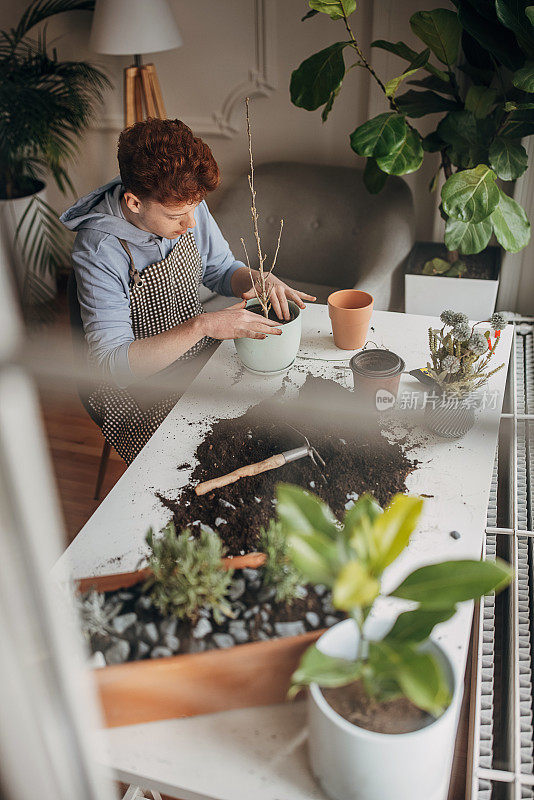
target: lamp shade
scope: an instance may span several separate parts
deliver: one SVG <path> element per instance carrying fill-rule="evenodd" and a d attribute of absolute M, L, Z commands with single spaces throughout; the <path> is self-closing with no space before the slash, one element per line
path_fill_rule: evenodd
<path fill-rule="evenodd" d="M 176 48 L 182 45 L 182 39 L 173 14 L 166 0 L 96 0 L 89 47 L 98 53 L 113 55 L 128 55 L 150 53 Z"/>

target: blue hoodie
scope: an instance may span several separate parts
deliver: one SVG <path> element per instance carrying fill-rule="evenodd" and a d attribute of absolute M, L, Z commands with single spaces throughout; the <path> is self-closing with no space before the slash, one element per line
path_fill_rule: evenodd
<path fill-rule="evenodd" d="M 128 349 L 134 338 L 130 317 L 129 260 L 118 239 L 128 242 L 136 268 L 141 272 L 145 267 L 166 257 L 179 239 L 169 240 L 137 228 L 124 218 L 120 204 L 123 188 L 119 177 L 81 198 L 59 218 L 66 227 L 77 232 L 73 248 L 72 258 L 76 279 L 82 319 L 90 356 L 112 379 L 118 386 L 125 387 L 135 381 L 128 359 Z M 194 211 L 196 226 L 192 231 L 202 260 L 202 283 L 211 290 L 226 296 L 232 296 L 231 276 L 243 263 L 236 260 L 204 201 Z"/>

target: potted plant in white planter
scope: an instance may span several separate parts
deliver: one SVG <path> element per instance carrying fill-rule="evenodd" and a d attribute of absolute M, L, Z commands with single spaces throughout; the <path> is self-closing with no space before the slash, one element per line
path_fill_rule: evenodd
<path fill-rule="evenodd" d="M 262 250 L 256 203 L 256 191 L 254 183 L 254 169 L 249 111 L 249 98 L 246 98 L 246 118 L 249 153 L 250 172 L 248 178 L 251 195 L 251 211 L 254 235 L 258 257 L 258 280 L 254 279 L 246 246 L 243 237 L 241 239 L 252 284 L 256 297 L 246 302 L 246 309 L 276 321 L 281 327 L 282 332 L 280 336 L 268 335 L 263 339 L 240 338 L 235 340 L 237 354 L 245 367 L 255 373 L 271 375 L 284 371 L 292 365 L 299 349 L 301 336 L 301 311 L 295 302 L 288 301 L 291 318 L 287 321 L 278 318 L 271 306 L 270 295 L 272 289 L 269 285 L 267 279 L 274 269 L 278 255 L 283 227 L 283 218 L 280 222 L 280 228 L 276 247 L 271 266 L 267 271 L 265 267 L 266 256 Z"/>
<path fill-rule="evenodd" d="M 440 212 L 445 222 L 444 243 L 417 243 L 408 264 L 405 283 L 407 312 L 438 315 L 444 305 L 457 308 L 473 319 L 487 318 L 493 311 L 498 287 L 499 252 L 487 247 L 493 235 L 504 250 L 515 253 L 525 247 L 530 237 L 530 225 L 524 209 L 501 188 L 501 181 L 513 181 L 526 171 L 529 159 L 521 140 L 534 133 L 534 60 L 534 29 L 529 8 L 506 0 L 485 3 L 483 10 L 468 0 L 453 0 L 457 10 L 442 8 L 414 13 L 409 25 L 424 47 L 419 53 L 403 42 L 375 41 L 372 46 L 392 52 L 408 63 L 402 73 L 386 80 L 377 75 L 363 52 L 348 19 L 356 8 L 355 0 L 310 0 L 308 18 L 322 11 L 344 26 L 343 38 L 307 59 L 292 74 L 290 90 L 293 104 L 311 111 L 323 106 L 322 118 L 325 122 L 341 88 L 346 71 L 344 52 L 352 53 L 356 60 L 352 65 L 366 69 L 384 93 L 385 112 L 356 127 L 349 138 L 354 153 L 367 159 L 363 180 L 371 193 L 380 192 L 390 175 L 405 175 L 419 170 L 425 153 L 439 153 L 430 191 L 436 191 L 443 173 Z M 440 115 L 436 128 L 422 137 L 413 121 L 428 115 Z M 417 88 L 397 94 L 403 81 Z"/>
<path fill-rule="evenodd" d="M 349 619 L 333 627 L 306 651 L 292 679 L 291 694 L 296 694 L 302 686 L 310 686 L 309 707 L 309 751 L 311 767 L 327 794 L 334 800 L 413 800 L 417 798 L 445 800 L 449 778 L 462 687 L 443 649 L 430 637 L 434 626 L 453 617 L 458 602 L 473 599 L 506 585 L 511 580 L 511 570 L 504 562 L 452 561 L 420 567 L 406 577 L 395 589 L 385 595 L 381 586 L 383 572 L 404 550 L 421 514 L 422 499 L 397 494 L 384 512 L 371 496 L 363 496 L 347 512 L 342 522 L 335 519 L 329 508 L 301 487 L 281 485 L 278 492 L 278 516 L 289 543 L 291 558 L 304 576 L 331 589 L 334 608 L 345 611 Z M 371 613 L 383 596 L 409 602 L 409 606 L 387 630 L 371 619 Z"/>
<path fill-rule="evenodd" d="M 46 200 L 46 182 L 50 175 L 61 191 L 72 188 L 66 169 L 66 163 L 76 151 L 77 140 L 90 123 L 97 102 L 102 99 L 102 89 L 110 84 L 102 72 L 86 62 L 59 60 L 56 48 L 50 49 L 43 28 L 32 38 L 35 27 L 52 16 L 65 11 L 93 9 L 94 0 L 57 0 L 53 3 L 33 0 L 25 10 L 17 26 L 0 33 L 0 233 L 5 239 L 5 250 L 11 254 L 14 276 L 24 301 L 29 302 L 49 299 L 55 292 L 55 279 L 58 272 L 70 263 L 69 243 L 55 211 Z"/>
<path fill-rule="evenodd" d="M 429 379 L 436 392 L 426 396 L 425 419 L 428 429 L 445 438 L 460 438 L 473 427 L 475 420 L 475 411 L 479 403 L 478 392 L 487 382 L 489 377 L 501 369 L 504 364 L 491 368 L 502 328 L 506 326 L 506 317 L 497 311 L 487 320 L 471 325 L 464 313 L 446 310 L 439 316 L 443 324 L 441 329 L 429 329 L 430 360 L 427 364 L 425 379 Z M 481 325 L 485 326 L 484 333 L 476 328 Z"/>

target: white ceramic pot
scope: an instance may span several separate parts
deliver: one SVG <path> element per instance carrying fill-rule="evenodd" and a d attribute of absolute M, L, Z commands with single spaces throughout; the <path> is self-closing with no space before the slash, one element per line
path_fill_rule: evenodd
<path fill-rule="evenodd" d="M 294 362 L 300 345 L 301 333 L 301 311 L 295 303 L 289 300 L 289 306 L 292 312 L 297 314 L 294 319 L 280 326 L 283 335 L 268 335 L 266 339 L 239 338 L 234 340 L 238 357 L 246 368 L 257 374 L 276 374 L 287 370 Z M 247 302 L 247 308 L 258 306 L 259 302 L 256 298 Z"/>
<path fill-rule="evenodd" d="M 478 320 L 488 319 L 494 311 L 499 285 L 499 279 L 487 280 L 468 278 L 460 278 L 415 274 L 405 274 L 405 312 L 409 314 L 415 314 L 439 316 L 443 310 L 451 308 L 456 311 L 465 313 L 469 319 Z"/>
<path fill-rule="evenodd" d="M 57 291 L 56 276 L 49 273 L 36 275 L 34 281 L 28 282 L 28 266 L 21 252 L 20 243 L 15 241 L 16 232 L 19 224 L 29 204 L 35 196 L 46 201 L 46 187 L 41 181 L 39 190 L 33 194 L 11 200 L 0 200 L 0 235 L 2 251 L 8 254 L 10 264 L 20 295 L 26 303 L 33 303 L 50 299 L 56 295 Z M 24 241 L 33 213 L 32 209 L 22 224 L 19 236 L 20 242 Z"/>
<path fill-rule="evenodd" d="M 320 688 L 315 683 L 310 687 L 309 706 L 309 756 L 311 769 L 326 793 L 333 800 L 446 800 L 449 783 L 463 682 L 459 680 L 443 650 L 432 642 L 430 648 L 443 663 L 448 674 L 453 697 L 450 705 L 442 716 L 427 727 L 410 733 L 391 735 L 368 731 L 351 724 L 335 712 L 325 699 Z M 354 658 L 358 639 L 357 627 L 351 619 L 334 626 L 319 639 L 318 646 L 323 652 L 336 657 Z"/>

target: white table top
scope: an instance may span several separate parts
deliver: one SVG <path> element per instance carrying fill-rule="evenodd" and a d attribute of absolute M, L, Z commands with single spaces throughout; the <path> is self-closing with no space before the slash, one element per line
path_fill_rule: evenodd
<path fill-rule="evenodd" d="M 107 753 L 102 760 L 119 772 L 119 777 L 189 800 L 227 800 L 253 796 L 259 800 L 322 798 L 309 776 L 299 744 L 299 766 L 295 773 L 281 758 L 277 742 L 287 749 L 289 739 L 300 732 L 303 724 L 301 707 L 293 705 L 266 709 L 255 709 L 113 729 L 105 733 Z M 155 496 L 155 490 L 173 498 L 188 481 L 196 464 L 194 453 L 214 419 L 240 416 L 247 408 L 279 390 L 285 376 L 263 377 L 242 371 L 232 342 L 224 342 L 90 519 L 55 567 L 55 575 L 60 579 L 134 570 L 145 550 L 145 536 L 149 525 L 158 530 L 171 516 Z M 443 560 L 480 557 L 507 369 L 502 369 L 489 380 L 488 393 L 497 392 L 495 406 L 478 413 L 475 427 L 460 440 L 448 441 L 429 434 L 413 438 L 408 456 L 421 462 L 405 481 L 409 493 L 428 495 L 419 527 L 403 555 L 390 567 L 383 578 L 386 592 L 420 564 Z M 297 361 L 289 374 L 290 387 L 299 388 L 309 373 L 351 386 L 351 371 L 339 369 L 342 360 L 348 363 L 352 353 L 334 348 L 326 306 L 309 306 L 303 315 L 303 340 Z M 439 325 L 437 318 L 375 311 L 369 338 L 403 356 L 408 371 L 425 365 L 428 356 L 428 327 Z M 436 637 L 449 655 L 457 675 L 464 674 L 473 606 L 465 603 L 456 616 L 436 630 Z M 494 366 L 509 359 L 513 331 L 510 325 L 502 334 Z M 272 747 L 264 736 L 256 751 L 252 729 L 266 726 L 275 736 Z M 416 380 L 404 374 L 398 396 L 422 389 Z M 391 614 L 395 601 L 384 601 L 377 614 Z M 192 468 L 178 471 L 176 465 L 188 461 Z M 448 535 L 452 529 L 461 532 L 457 541 Z"/>

